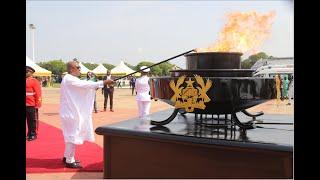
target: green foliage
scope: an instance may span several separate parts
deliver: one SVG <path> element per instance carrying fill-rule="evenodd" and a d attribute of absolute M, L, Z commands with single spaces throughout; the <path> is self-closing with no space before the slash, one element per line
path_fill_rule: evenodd
<path fill-rule="evenodd" d="M 262 52 L 259 52 L 259 53 L 249 56 L 249 59 L 253 60 L 251 61 L 256 61 L 260 59 L 265 59 L 269 57 L 266 53 Z"/>
<path fill-rule="evenodd" d="M 136 67 L 137 66 L 134 66 L 125 62 L 124 61 L 125 65 L 126 65 L 130 68 L 135 71 L 137 70 Z"/>
<path fill-rule="evenodd" d="M 155 75 L 157 75 L 161 74 L 162 71 L 159 66 L 155 66 L 150 69 L 150 74 Z M 139 63 L 138 63 L 136 67 L 136 68 L 140 70 L 141 67 L 144 66 L 150 66 L 154 64 L 154 63 L 147 61 L 143 61 Z"/>
<path fill-rule="evenodd" d="M 250 69 L 251 68 L 253 64 L 252 64 L 250 59 L 247 59 L 241 62 L 241 68 L 244 69 Z"/>
<path fill-rule="evenodd" d="M 163 63 L 159 65 L 155 66 L 151 68 L 151 72 L 149 72 L 153 75 L 158 76 L 164 76 L 169 75 L 169 71 L 175 66 L 167 62 L 166 62 L 164 63 Z M 150 66 L 154 64 L 156 64 L 148 61 L 143 61 L 139 63 L 138 63 L 136 67 L 138 69 L 140 69 L 141 66 Z"/>
<path fill-rule="evenodd" d="M 61 75 L 62 73 L 67 71 L 66 67 L 66 63 L 64 62 L 60 59 L 61 60 L 54 60 L 46 62 L 43 62 L 37 63 L 40 67 L 44 68 L 50 71 L 54 74 L 57 75 Z"/>
<path fill-rule="evenodd" d="M 98 65 L 99 64 L 91 63 L 81 63 L 90 70 L 91 70 L 95 69 Z"/>
<path fill-rule="evenodd" d="M 136 66 L 136 67 L 138 71 L 141 67 L 142 66 L 150 66 L 154 64 L 154 63 L 147 61 L 143 61 L 139 62 Z"/>
<path fill-rule="evenodd" d="M 161 75 L 163 76 L 167 76 L 171 73 L 169 71 L 173 69 L 174 65 L 167 62 L 163 63 L 158 66 L 162 69 L 162 71 Z"/>
<path fill-rule="evenodd" d="M 268 56 L 267 54 L 263 52 L 259 52 L 259 53 L 249 56 L 247 60 L 246 58 L 245 60 L 241 62 L 241 68 L 244 69 L 249 69 L 260 59 L 266 59 L 271 57 L 273 56 Z"/>
<path fill-rule="evenodd" d="M 46 62 L 44 62 L 36 63 L 40 66 L 48 70 L 52 71 L 53 74 L 58 75 L 63 75 L 61 74 L 67 71 L 66 67 L 66 63 L 64 62 L 60 59 L 61 60 L 54 60 Z M 166 62 L 159 65 L 152 67 L 150 72 L 152 75 L 161 76 L 165 76 L 169 75 L 169 71 L 174 67 L 174 65 L 167 62 Z M 154 64 L 156 64 L 155 63 L 148 61 L 142 61 L 135 66 L 131 65 L 132 64 L 125 63 L 127 66 L 135 71 L 139 70 L 141 66 L 150 66 Z M 88 69 L 92 70 L 98 66 L 98 64 L 92 63 L 94 64 L 88 63 L 84 63 L 82 64 L 88 68 Z M 109 70 L 113 69 L 115 66 L 115 65 L 104 63 L 103 66 Z"/>
<path fill-rule="evenodd" d="M 103 63 L 103 66 L 109 70 L 113 69 L 115 66 L 111 64 L 105 63 Z"/>

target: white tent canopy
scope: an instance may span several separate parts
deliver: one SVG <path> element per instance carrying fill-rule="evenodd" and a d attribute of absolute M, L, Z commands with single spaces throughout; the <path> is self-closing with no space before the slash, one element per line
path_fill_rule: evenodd
<path fill-rule="evenodd" d="M 80 72 L 82 74 L 86 74 L 90 71 L 92 70 L 90 70 L 81 63 L 83 62 L 80 62 L 79 65 L 81 67 Z"/>
<path fill-rule="evenodd" d="M 125 64 L 122 60 L 119 65 L 115 67 L 111 70 L 111 74 L 114 75 L 127 75 L 131 73 L 136 72 L 130 68 L 126 65 Z M 135 76 L 139 75 L 141 73 L 135 73 Z"/>
<path fill-rule="evenodd" d="M 26 55 L 26 66 L 28 66 L 32 67 L 35 71 L 33 75 L 36 76 L 51 76 L 52 72 L 45 69 L 41 67 L 34 62 L 28 57 Z"/>
<path fill-rule="evenodd" d="M 92 70 L 93 73 L 97 75 L 105 75 L 107 71 L 107 68 L 104 67 L 103 64 L 99 64 L 94 70 Z"/>

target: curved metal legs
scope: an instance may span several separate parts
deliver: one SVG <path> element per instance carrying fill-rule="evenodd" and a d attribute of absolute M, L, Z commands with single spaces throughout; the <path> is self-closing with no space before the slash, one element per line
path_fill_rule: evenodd
<path fill-rule="evenodd" d="M 151 125 L 162 125 L 160 126 L 165 125 L 171 122 L 176 116 L 179 111 L 179 109 L 174 109 L 174 110 L 170 117 L 162 121 L 155 121 L 151 120 Z"/>
<path fill-rule="evenodd" d="M 253 121 L 251 121 L 243 123 L 239 120 L 235 112 L 234 112 L 232 113 L 231 114 L 231 119 L 235 124 L 236 125 L 242 129 L 242 130 L 251 129 L 255 128 L 255 125 Z M 186 113 L 180 110 L 182 109 L 174 109 L 173 113 L 166 119 L 162 121 L 157 121 L 151 120 L 151 125 L 161 126 L 165 125 L 169 123 L 176 117 L 178 113 L 184 114 Z M 251 114 L 245 110 L 240 111 L 242 112 L 246 115 L 254 118 L 258 116 L 260 116 L 264 114 L 263 112 L 259 112 L 255 114 Z"/>
<path fill-rule="evenodd" d="M 171 132 L 169 128 L 165 127 L 166 126 L 156 125 L 158 126 L 154 126 L 149 129 L 152 131 L 162 131 L 168 133 L 170 133 Z"/>
<path fill-rule="evenodd" d="M 186 113 L 185 109 L 181 108 L 177 111 L 182 115 L 185 115 L 187 112 Z"/>
<path fill-rule="evenodd" d="M 242 129 L 244 130 L 248 129 L 252 129 L 255 128 L 253 123 L 249 122 L 244 123 L 240 122 L 240 121 L 234 112 L 233 114 L 232 112 L 231 117 L 232 121 L 238 126 Z"/>
<path fill-rule="evenodd" d="M 263 115 L 264 113 L 261 111 L 254 114 L 249 113 L 247 110 L 243 110 L 240 112 L 242 112 L 246 115 L 250 117 L 252 117 L 252 121 L 256 121 L 256 117 L 259 116 Z"/>

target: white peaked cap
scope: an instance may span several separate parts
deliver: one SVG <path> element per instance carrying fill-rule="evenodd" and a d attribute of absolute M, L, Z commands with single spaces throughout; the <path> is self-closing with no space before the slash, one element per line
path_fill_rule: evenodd
<path fill-rule="evenodd" d="M 149 72 L 150 70 L 151 69 L 146 67 L 148 66 L 141 66 L 140 69 L 141 70 L 144 72 Z M 143 68 L 147 68 L 148 69 L 146 69 Z M 144 70 L 143 70 L 141 69 L 145 69 Z"/>

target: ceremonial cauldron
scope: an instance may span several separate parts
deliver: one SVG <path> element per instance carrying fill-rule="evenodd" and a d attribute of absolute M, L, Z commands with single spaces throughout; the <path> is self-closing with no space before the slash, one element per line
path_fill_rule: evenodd
<path fill-rule="evenodd" d="M 200 53 L 192 53 L 185 55 L 187 64 L 187 70 L 171 70 L 171 77 L 158 77 L 150 78 L 151 92 L 152 98 L 161 100 L 171 105 L 176 107 L 176 109 L 183 109 L 177 107 L 177 102 L 181 105 L 185 104 L 189 109 L 185 108 L 188 113 L 205 114 L 230 114 L 235 116 L 235 113 L 241 111 L 250 116 L 257 116 L 263 114 L 261 113 L 254 115 L 244 111 L 249 108 L 262 103 L 268 100 L 275 98 L 275 82 L 273 78 L 252 77 L 253 70 L 247 69 L 241 69 L 241 58 L 242 53 L 232 52 L 202 52 Z M 211 86 L 205 93 L 210 100 L 205 101 L 203 97 L 205 85 Z M 167 120 L 161 123 L 154 121 L 150 123 L 154 124 L 158 124 L 162 125 L 170 122 Z M 202 103 L 202 106 L 198 105 L 199 108 L 192 108 L 193 104 Z"/>

